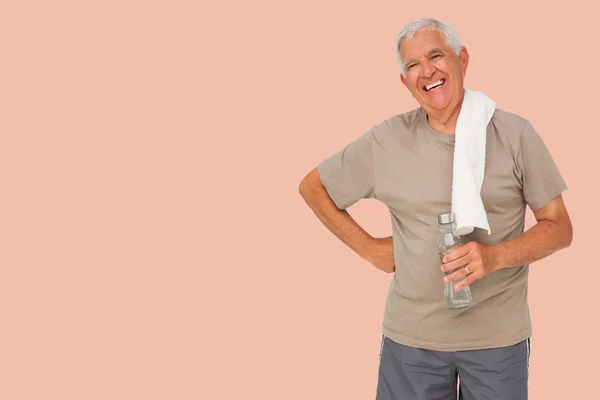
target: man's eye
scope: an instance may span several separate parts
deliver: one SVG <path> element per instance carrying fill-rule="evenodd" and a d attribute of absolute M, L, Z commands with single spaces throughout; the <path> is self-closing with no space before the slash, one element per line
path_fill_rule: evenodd
<path fill-rule="evenodd" d="M 411 64 L 406 68 L 409 70 L 415 66 L 417 64 Z"/>
<path fill-rule="evenodd" d="M 435 55 L 431 58 L 434 59 L 441 58 L 442 55 L 438 54 Z"/>

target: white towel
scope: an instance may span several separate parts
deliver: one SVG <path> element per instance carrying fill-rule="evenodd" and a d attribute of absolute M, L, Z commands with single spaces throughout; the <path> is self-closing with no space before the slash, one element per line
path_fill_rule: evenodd
<path fill-rule="evenodd" d="M 465 95 L 458 118 L 455 133 L 455 143 L 453 167 L 452 200 L 452 209 L 456 222 L 457 234 L 464 235 L 470 233 L 477 227 L 488 231 L 488 235 L 491 234 L 486 212 L 480 195 L 485 169 L 487 126 L 495 111 L 495 102 L 482 93 L 465 88 Z"/>

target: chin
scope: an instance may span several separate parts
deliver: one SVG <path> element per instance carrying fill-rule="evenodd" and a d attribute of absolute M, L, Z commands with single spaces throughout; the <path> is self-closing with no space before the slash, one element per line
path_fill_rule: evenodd
<path fill-rule="evenodd" d="M 430 108 L 437 111 L 442 111 L 448 107 L 451 103 L 451 101 L 442 101 L 436 102 L 438 101 L 434 102 L 429 102 L 429 108 Z"/>

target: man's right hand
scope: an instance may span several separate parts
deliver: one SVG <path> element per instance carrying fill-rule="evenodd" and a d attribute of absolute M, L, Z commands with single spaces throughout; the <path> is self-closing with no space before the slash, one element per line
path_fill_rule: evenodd
<path fill-rule="evenodd" d="M 392 237 L 378 238 L 373 238 L 369 243 L 365 251 L 365 253 L 362 257 L 377 268 L 385 272 L 390 273 L 395 272 L 395 267 L 393 243 Z"/>

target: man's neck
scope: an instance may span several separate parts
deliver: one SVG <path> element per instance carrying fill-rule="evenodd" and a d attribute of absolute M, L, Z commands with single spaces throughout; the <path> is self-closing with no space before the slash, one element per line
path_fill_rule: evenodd
<path fill-rule="evenodd" d="M 442 112 L 427 112 L 427 117 L 429 125 L 434 129 L 441 132 L 450 134 L 454 134 L 458 117 L 460 113 L 462 102 L 465 98 L 463 96 L 454 108 L 441 111 Z"/>
<path fill-rule="evenodd" d="M 439 116 L 428 114 L 428 122 L 431 127 L 436 130 L 445 133 L 454 135 L 458 116 L 458 113 L 452 113 L 449 117 Z"/>

